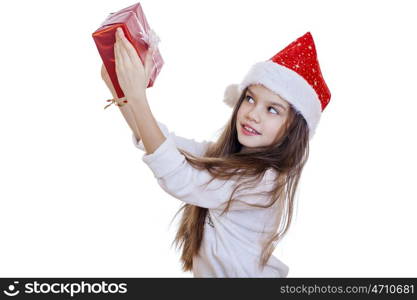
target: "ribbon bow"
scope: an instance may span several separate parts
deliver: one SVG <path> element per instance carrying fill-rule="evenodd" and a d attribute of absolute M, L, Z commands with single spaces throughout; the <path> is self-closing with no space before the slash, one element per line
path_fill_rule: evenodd
<path fill-rule="evenodd" d="M 126 104 L 127 102 L 128 104 L 128 100 L 126 100 L 126 97 L 121 97 L 123 98 L 117 98 L 105 100 L 108 102 L 112 102 L 111 103 L 105 106 L 104 109 L 105 109 L 113 104 L 114 104 L 120 107 Z M 119 100 L 122 100 L 120 103 Z"/>

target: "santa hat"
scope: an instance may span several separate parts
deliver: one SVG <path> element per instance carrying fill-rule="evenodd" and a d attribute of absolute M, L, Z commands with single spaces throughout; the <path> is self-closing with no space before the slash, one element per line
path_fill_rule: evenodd
<path fill-rule="evenodd" d="M 268 60 L 259 62 L 253 65 L 240 84 L 233 84 L 228 86 L 225 91 L 223 101 L 231 107 L 235 106 L 244 89 L 251 84 L 261 84 L 272 91 L 291 104 L 305 119 L 309 128 L 309 138 L 312 138 L 320 119 L 322 112 L 330 101 L 331 94 L 325 82 L 320 69 L 315 46 L 311 33 L 307 32 Z"/>

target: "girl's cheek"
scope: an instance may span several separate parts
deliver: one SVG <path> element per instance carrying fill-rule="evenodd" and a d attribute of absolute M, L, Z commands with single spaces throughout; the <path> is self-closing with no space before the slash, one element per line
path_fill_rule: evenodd
<path fill-rule="evenodd" d="M 238 111 L 238 113 L 243 114 L 247 113 L 248 109 L 248 107 L 244 104 L 246 103 L 242 103 Z"/>
<path fill-rule="evenodd" d="M 240 106 L 238 110 L 237 115 L 239 118 L 243 115 L 243 112 L 244 110 L 242 106 Z"/>

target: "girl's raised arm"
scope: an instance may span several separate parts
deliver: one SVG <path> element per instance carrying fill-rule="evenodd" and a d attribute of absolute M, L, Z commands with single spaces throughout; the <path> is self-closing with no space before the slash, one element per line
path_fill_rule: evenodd
<path fill-rule="evenodd" d="M 122 105 L 124 106 L 118 106 L 121 112 L 129 127 L 132 131 L 137 140 L 141 140 L 140 134 L 134 121 L 132 113 L 130 107 L 126 105 Z M 117 99 L 118 97 L 110 78 L 110 77 L 104 65 L 105 64 L 102 64 L 101 71 L 101 76 L 106 85 L 110 91 L 112 95 L 113 99 Z"/>
<path fill-rule="evenodd" d="M 136 50 L 133 46 L 126 38 L 122 29 L 118 27 L 115 34 L 116 40 L 114 45 L 115 63 L 115 68 L 118 82 L 128 102 L 127 106 L 131 109 L 133 116 L 133 122 L 137 129 L 142 140 L 147 153 L 152 154 L 166 139 L 159 127 L 150 109 L 146 96 L 146 89 L 148 86 L 151 72 L 153 67 L 152 60 L 152 54 L 156 48 L 150 46 L 147 52 L 146 57 L 144 62 L 142 62 Z"/>
<path fill-rule="evenodd" d="M 143 94 L 142 96 L 136 99 L 132 99 L 130 106 L 132 109 L 134 123 L 135 123 L 137 127 L 142 141 L 147 154 L 153 153 L 166 139 L 165 135 L 164 135 L 152 113 L 146 98 L 146 94 Z"/>

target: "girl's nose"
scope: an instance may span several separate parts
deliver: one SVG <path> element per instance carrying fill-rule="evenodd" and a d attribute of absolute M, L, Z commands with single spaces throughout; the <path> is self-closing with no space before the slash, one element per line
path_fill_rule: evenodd
<path fill-rule="evenodd" d="M 258 113 L 255 108 L 251 110 L 248 114 L 248 119 L 249 119 L 257 123 L 259 122 L 259 118 Z"/>

